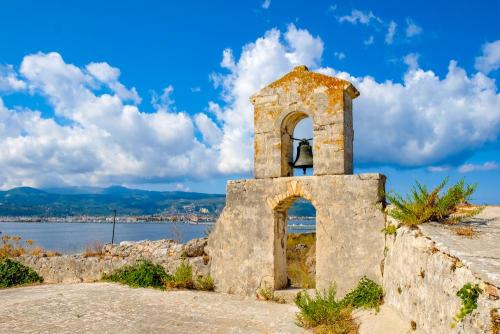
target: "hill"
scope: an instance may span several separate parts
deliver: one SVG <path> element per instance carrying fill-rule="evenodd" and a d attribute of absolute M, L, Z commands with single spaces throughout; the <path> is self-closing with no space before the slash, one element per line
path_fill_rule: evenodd
<path fill-rule="evenodd" d="M 183 213 L 189 211 L 198 211 L 202 208 L 206 208 L 212 214 L 219 214 L 225 205 L 225 194 L 212 194 L 176 191 L 151 191 L 134 189 L 118 186 L 112 186 L 107 188 L 80 187 L 68 188 L 50 188 L 42 190 L 28 187 L 20 187 L 5 191 L 0 191 L 0 216 L 47 216 L 56 217 L 86 215 L 97 216 L 109 216 L 115 208 L 119 215 L 151 215 L 166 212 L 176 212 Z M 315 214 L 314 208 L 306 201 L 298 200 L 288 213 L 297 216 L 311 216 Z"/>

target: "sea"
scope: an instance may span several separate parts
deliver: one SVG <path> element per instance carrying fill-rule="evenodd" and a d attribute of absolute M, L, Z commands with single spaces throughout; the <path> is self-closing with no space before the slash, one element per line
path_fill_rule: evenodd
<path fill-rule="evenodd" d="M 86 247 L 96 242 L 104 244 L 111 243 L 113 228 L 113 223 L 93 223 L 89 222 L 81 223 L 45 222 L 0 222 L 0 238 L 5 235 L 22 237 L 21 244 L 26 240 L 32 240 L 35 246 L 39 246 L 46 250 L 56 251 L 63 254 L 83 252 Z M 114 242 L 167 239 L 178 240 L 184 243 L 194 238 L 206 237 L 212 225 L 164 222 L 126 223 L 117 222 L 115 226 Z M 290 220 L 288 229 L 289 233 L 310 233 L 315 231 L 315 220 Z"/>

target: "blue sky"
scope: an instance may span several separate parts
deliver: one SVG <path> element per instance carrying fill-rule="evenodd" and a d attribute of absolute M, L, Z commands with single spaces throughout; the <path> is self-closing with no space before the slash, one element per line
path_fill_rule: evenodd
<path fill-rule="evenodd" d="M 252 113 L 247 102 L 250 94 L 301 62 L 313 69 L 352 80 L 362 93 L 354 105 L 356 140 L 355 162 L 356 172 L 382 172 L 388 176 L 388 188 L 403 192 L 417 179 L 433 186 L 448 174 L 453 181 L 465 176 L 467 181 L 480 183 L 475 200 L 482 203 L 500 203 L 500 99 L 497 86 L 500 72 L 500 28 L 496 22 L 500 4 L 494 1 L 438 1 L 401 3 L 394 1 L 270 1 L 235 2 L 101 1 L 12 1 L 3 3 L 0 18 L 0 167 L 3 171 L 0 182 L 2 188 L 26 185 L 41 187 L 87 185 L 102 186 L 117 184 L 150 189 L 188 189 L 193 191 L 224 192 L 226 179 L 251 176 Z"/>

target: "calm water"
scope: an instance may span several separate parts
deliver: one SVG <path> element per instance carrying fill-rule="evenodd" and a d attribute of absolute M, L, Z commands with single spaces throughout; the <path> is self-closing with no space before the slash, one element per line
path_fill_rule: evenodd
<path fill-rule="evenodd" d="M 36 245 L 48 250 L 52 250 L 64 253 L 82 252 L 86 246 L 96 241 L 104 243 L 110 243 L 112 234 L 112 224 L 102 223 L 18 223 L 0 222 L 0 231 L 3 234 L 20 236 L 23 240 L 32 239 Z M 115 242 L 130 241 L 168 239 L 176 239 L 180 238 L 182 243 L 194 238 L 204 237 L 207 229 L 209 225 L 174 224 L 166 223 L 117 223 L 115 230 Z M 289 228 L 290 232 L 307 232 L 314 228 L 314 221 L 290 221 L 294 226 L 303 225 L 300 227 Z"/>

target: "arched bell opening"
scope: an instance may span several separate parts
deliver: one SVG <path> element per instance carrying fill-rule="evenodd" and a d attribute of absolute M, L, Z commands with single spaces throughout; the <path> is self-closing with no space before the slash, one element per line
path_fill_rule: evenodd
<path fill-rule="evenodd" d="M 292 197 L 279 204 L 274 211 L 275 223 L 274 254 L 274 290 L 289 288 L 315 288 L 316 280 L 316 210 L 310 201 L 300 197 Z"/>
<path fill-rule="evenodd" d="M 312 119 L 306 113 L 300 112 L 293 112 L 286 116 L 283 120 L 281 127 L 281 176 L 290 176 L 313 175 L 313 155 L 312 148 L 313 132 Z"/>

